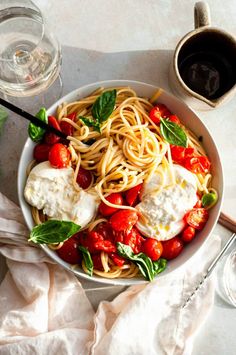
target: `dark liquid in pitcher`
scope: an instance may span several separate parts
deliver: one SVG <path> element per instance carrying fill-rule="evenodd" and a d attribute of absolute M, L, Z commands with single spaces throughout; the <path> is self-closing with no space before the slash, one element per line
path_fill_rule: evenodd
<path fill-rule="evenodd" d="M 179 54 L 178 63 L 179 71 L 182 79 L 189 88 L 203 96 L 209 99 L 216 99 L 220 97 L 235 85 L 236 81 L 236 48 L 234 44 L 224 36 L 218 32 L 209 31 L 207 32 L 199 33 L 185 43 Z"/>

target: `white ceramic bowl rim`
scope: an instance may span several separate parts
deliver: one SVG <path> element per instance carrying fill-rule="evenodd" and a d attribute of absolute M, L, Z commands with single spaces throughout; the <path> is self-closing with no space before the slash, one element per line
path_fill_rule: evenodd
<path fill-rule="evenodd" d="M 150 97 L 159 89 L 160 89 L 160 95 L 156 101 L 166 104 L 169 109 L 180 117 L 184 124 L 192 130 L 198 135 L 204 136 L 204 140 L 207 152 L 214 164 L 212 168 L 216 167 L 213 176 L 216 181 L 216 187 L 219 193 L 219 201 L 212 209 L 210 213 L 210 217 L 205 227 L 199 234 L 184 250 L 177 258 L 168 263 L 167 269 L 162 273 L 157 276 L 157 278 L 163 277 L 184 265 L 188 261 L 195 255 L 204 244 L 209 237 L 218 219 L 220 211 L 223 195 L 223 172 L 219 153 L 212 137 L 209 131 L 196 114 L 186 104 L 167 92 L 157 87 L 143 82 L 128 80 L 107 80 L 86 85 L 71 92 L 60 99 L 46 111 L 49 115 L 53 115 L 58 105 L 65 101 L 69 102 L 75 99 L 80 99 L 88 95 L 96 89 L 100 87 L 109 87 L 130 86 L 137 92 L 139 96 Z M 34 143 L 28 138 L 22 151 L 18 169 L 18 178 L 17 182 L 18 190 L 18 197 L 25 221 L 30 231 L 34 225 L 31 213 L 30 207 L 26 202 L 23 194 L 26 178 L 25 170 L 28 164 L 32 158 L 32 154 Z M 77 276 L 89 280 L 106 284 L 121 285 L 131 285 L 147 282 L 143 278 L 124 279 L 120 278 L 116 279 L 110 279 L 104 278 L 94 275 L 91 277 L 84 273 L 82 269 L 72 269 L 70 265 L 59 258 L 59 256 L 45 245 L 41 245 L 46 254 L 63 267 L 72 272 Z"/>

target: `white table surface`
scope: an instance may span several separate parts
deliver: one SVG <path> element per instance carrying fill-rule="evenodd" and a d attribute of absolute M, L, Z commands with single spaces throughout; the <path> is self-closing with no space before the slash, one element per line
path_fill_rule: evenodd
<path fill-rule="evenodd" d="M 181 37 L 193 28 L 193 8 L 195 1 L 189 0 L 52 0 L 35 0 L 40 8 L 44 11 L 52 30 L 57 36 L 62 46 L 63 63 L 61 72 L 63 83 L 63 94 L 85 84 L 107 79 L 132 79 L 142 81 L 162 87 L 168 90 L 168 69 L 174 48 Z M 235 200 L 236 194 L 236 147 L 235 143 L 236 121 L 236 97 L 229 103 L 223 107 L 213 111 L 199 112 L 199 115 L 210 130 L 219 148 L 221 154 L 225 176 L 225 197 L 223 207 L 224 211 L 236 218 Z M 227 305 L 216 293 L 214 306 L 206 322 L 199 332 L 194 341 L 193 355 L 228 355 L 235 354 L 236 344 L 235 330 L 236 318 L 236 310 Z M 3 133 L 0 137 L 0 191 L 17 203 L 17 168 L 21 151 L 27 135 L 26 122 L 10 114 Z M 207 0 L 211 8 L 212 23 L 236 35 L 236 0 Z M 87 293 L 95 307 L 101 299 L 111 299 L 123 288 Z M 231 233 L 217 224 L 214 232 L 222 237 L 223 244 Z M 5 261 L 0 257 L 0 281 L 6 272 Z M 38 103 L 30 103 L 28 109 L 32 112 L 37 110 Z M 86 288 L 92 287 L 92 283 L 85 283 Z"/>

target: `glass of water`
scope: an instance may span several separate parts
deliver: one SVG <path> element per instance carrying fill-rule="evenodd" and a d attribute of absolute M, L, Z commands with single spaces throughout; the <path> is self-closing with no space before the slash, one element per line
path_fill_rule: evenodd
<path fill-rule="evenodd" d="M 58 77 L 61 64 L 61 49 L 59 44 L 54 35 L 50 32 L 41 12 L 33 2 L 28 0 L 14 1 L 15 0 L 7 1 L 2 0 L 0 3 L 0 90 L 6 97 L 25 97 L 38 95 L 48 89 L 55 81 Z M 62 86 L 60 81 L 59 87 Z M 56 101 L 54 96 L 53 101 Z"/>

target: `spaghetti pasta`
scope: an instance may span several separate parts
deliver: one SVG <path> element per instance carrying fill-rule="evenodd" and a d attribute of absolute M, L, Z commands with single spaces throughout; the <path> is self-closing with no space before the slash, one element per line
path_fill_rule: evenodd
<path fill-rule="evenodd" d="M 57 118 L 59 122 L 65 122 L 73 128 L 73 135 L 67 137 L 69 142 L 68 149 L 71 156 L 71 165 L 74 169 L 73 186 L 78 191 L 82 190 L 76 180 L 81 167 L 92 173 L 92 181 L 86 189 L 90 193 L 98 196 L 101 201 L 108 206 L 115 209 L 136 211 L 135 206 L 123 205 L 118 205 L 107 200 L 107 196 L 116 193 L 123 193 L 144 182 L 148 182 L 161 164 L 169 176 L 173 186 L 176 182 L 171 147 L 161 134 L 159 125 L 153 122 L 149 114 L 157 97 L 161 94 L 161 91 L 156 93 L 153 98 L 149 100 L 138 96 L 134 90 L 128 87 L 119 87 L 117 88 L 100 88 L 87 97 L 77 101 L 61 104 L 57 109 Z M 100 95 L 112 89 L 116 89 L 116 101 L 114 109 L 109 118 L 102 124 L 99 132 L 86 125 L 80 117 L 85 115 L 87 119 L 93 119 L 92 110 L 93 105 Z M 113 260 L 110 254 L 103 251 L 100 253 L 101 269 L 94 269 L 94 273 L 102 277 L 115 278 L 131 278 L 139 275 L 139 268 L 133 262 L 126 260 L 123 265 L 118 266 Z M 200 195 L 214 190 L 211 186 L 211 173 L 201 173 L 194 174 L 197 184 L 197 188 Z M 187 136 L 188 147 L 193 149 L 195 153 L 201 156 L 206 156 L 205 151 L 193 133 L 180 124 Z M 108 223 L 108 219 L 98 214 L 85 228 L 89 232 L 95 231 L 99 225 Z M 33 207 L 32 212 L 33 218 L 36 224 L 44 222 L 47 218 L 42 212 Z M 158 171 L 160 182 L 157 189 L 158 193 L 165 184 L 164 172 Z M 58 250 L 64 243 L 54 244 L 49 247 Z M 83 260 L 82 267 L 84 271 L 89 272 Z M 68 116 L 76 113 L 76 119 L 72 120 Z M 35 160 L 29 167 L 27 175 L 35 164 Z M 143 216 L 139 218 L 145 220 Z"/>

